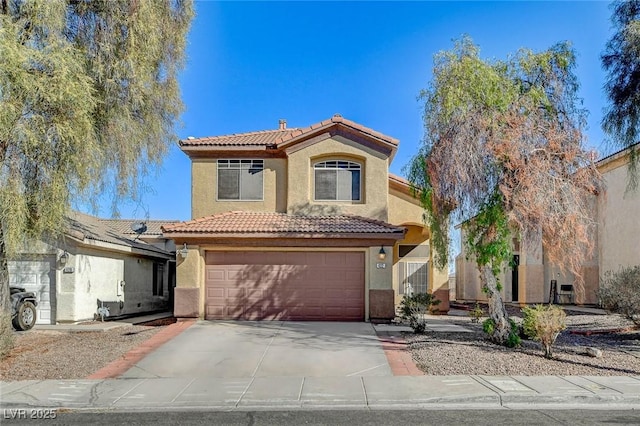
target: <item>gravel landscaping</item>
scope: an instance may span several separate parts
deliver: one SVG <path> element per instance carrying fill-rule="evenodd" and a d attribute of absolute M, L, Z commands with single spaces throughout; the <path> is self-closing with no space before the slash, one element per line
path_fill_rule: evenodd
<path fill-rule="evenodd" d="M 521 347 L 514 349 L 504 348 L 489 342 L 482 330 L 482 324 L 472 323 L 470 318 L 465 316 L 431 316 L 427 322 L 446 321 L 463 327 L 469 332 L 445 332 L 427 331 L 424 335 L 407 334 L 406 336 L 414 361 L 426 375 L 582 375 L 595 376 L 640 375 L 640 331 L 629 321 L 617 314 L 605 315 L 596 315 L 567 311 L 567 329 L 561 333 L 554 345 L 554 360 L 545 359 L 540 345 L 536 342 L 523 339 Z M 584 354 L 586 348 L 598 348 L 602 353 L 602 357 L 598 358 Z M 510 308 L 510 315 L 517 322 L 521 321 L 519 308 Z"/>
<path fill-rule="evenodd" d="M 15 332 L 15 345 L 9 356 L 0 362 L 0 379 L 5 381 L 22 380 L 69 379 L 83 379 L 120 357 L 154 335 L 161 330 L 164 326 L 145 326 L 135 325 L 121 327 L 101 332 L 79 332 L 31 330 L 24 332 Z"/>
<path fill-rule="evenodd" d="M 406 334 L 409 349 L 418 367 L 428 375 L 586 375 L 590 376 L 607 375 L 640 375 L 640 330 L 633 328 L 633 323 L 616 314 L 608 315 L 598 315 L 567 311 L 567 328 L 559 337 L 554 346 L 554 360 L 545 359 L 540 345 L 536 342 L 524 340 L 520 349 L 507 349 L 490 343 L 483 332 L 481 324 L 474 324 L 464 311 L 461 315 L 429 316 L 428 324 L 443 322 L 460 325 L 467 332 L 429 331 L 422 335 Z M 153 325 L 126 326 L 102 332 L 69 332 L 32 330 L 25 332 L 16 332 L 16 344 L 11 354 L 0 363 L 0 380 L 82 379 L 124 355 L 164 328 L 169 322 L 160 321 Z M 601 359 L 583 354 L 586 347 L 599 349 L 602 353 Z M 511 306 L 510 315 L 519 322 L 520 310 Z M 625 329 L 629 331 L 610 331 Z"/>

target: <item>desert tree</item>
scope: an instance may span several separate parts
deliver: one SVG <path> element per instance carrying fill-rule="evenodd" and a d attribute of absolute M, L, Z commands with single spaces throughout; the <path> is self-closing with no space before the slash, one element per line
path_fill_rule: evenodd
<path fill-rule="evenodd" d="M 144 177 L 158 165 L 175 139 L 174 125 L 182 110 L 177 75 L 183 66 L 186 39 L 193 13 L 191 0 L 0 0 L 0 165 L 0 303 L 5 327 L 10 308 L 7 261 L 30 239 L 54 239 L 65 227 L 66 216 L 73 201 L 80 200 L 91 203 L 101 194 L 112 198 L 114 212 L 122 198 L 139 198 Z"/>
<path fill-rule="evenodd" d="M 591 203 L 600 183 L 599 175 L 583 146 L 583 130 L 586 112 L 581 108 L 577 97 L 578 83 L 574 74 L 575 56 L 568 43 L 560 43 L 538 54 L 524 48 L 504 61 L 489 61 L 479 58 L 479 49 L 468 36 L 456 41 L 454 49 L 435 54 L 432 81 L 420 94 L 424 107 L 424 140 L 418 152 L 407 166 L 409 178 L 425 210 L 425 219 L 431 229 L 436 262 L 440 268 L 448 265 L 451 222 L 464 222 L 468 252 L 476 262 L 480 272 L 481 285 L 488 296 L 492 341 L 511 346 L 518 341 L 504 306 L 497 276 L 511 258 L 513 237 L 518 237 L 529 252 L 542 248 L 548 259 L 574 273 L 579 283 L 583 261 L 593 248 Z"/>
<path fill-rule="evenodd" d="M 636 188 L 638 184 L 638 156 L 637 147 L 632 146 L 640 141 L 640 0 L 629 1 L 617 1 L 612 4 L 612 22 L 614 30 L 614 34 L 607 44 L 604 52 L 601 57 L 603 66 L 607 74 L 607 79 L 604 87 L 609 103 L 602 121 L 603 130 L 611 137 L 613 142 L 621 148 L 633 147 L 631 153 L 629 180 L 629 188 Z"/>

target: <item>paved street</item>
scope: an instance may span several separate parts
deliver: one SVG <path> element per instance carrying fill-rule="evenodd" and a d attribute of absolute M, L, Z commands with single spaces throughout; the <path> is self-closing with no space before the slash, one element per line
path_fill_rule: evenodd
<path fill-rule="evenodd" d="M 62 412 L 57 414 L 55 420 L 43 420 L 39 423 L 45 425 L 63 424 L 68 425 L 106 425 L 111 426 L 115 424 L 140 425 L 150 424 L 159 425 L 187 424 L 192 425 L 245 425 L 249 426 L 272 425 L 284 426 L 348 424 L 353 425 L 463 425 L 485 426 L 506 425 L 512 426 L 527 425 L 600 425 L 604 424 L 631 425 L 640 424 L 640 412 L 628 410 L 621 411 L 599 410 L 494 410 L 481 410 L 354 410 L 264 411 L 226 412 L 222 411 L 156 412 L 139 411 L 122 413 L 116 412 Z M 2 420 L 8 424 L 21 423 L 23 419 Z"/>

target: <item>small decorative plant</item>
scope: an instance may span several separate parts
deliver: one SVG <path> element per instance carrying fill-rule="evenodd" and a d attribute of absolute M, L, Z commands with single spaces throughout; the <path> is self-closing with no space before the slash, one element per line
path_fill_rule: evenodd
<path fill-rule="evenodd" d="M 552 350 L 552 346 L 562 330 L 566 329 L 566 314 L 562 308 L 556 305 L 536 305 L 533 307 L 526 307 L 522 309 L 523 317 L 523 331 L 528 337 L 541 343 L 544 350 L 545 358 L 550 359 L 553 357 Z"/>
<path fill-rule="evenodd" d="M 479 323 L 480 319 L 484 314 L 484 312 L 480 306 L 479 303 L 476 303 L 474 309 L 470 311 L 469 315 L 470 315 L 472 324 L 473 323 Z"/>
<path fill-rule="evenodd" d="M 414 331 L 414 333 L 424 333 L 426 326 L 426 320 L 425 315 L 430 312 L 431 307 L 438 305 L 441 301 L 436 299 L 431 293 L 416 293 L 411 295 L 404 295 L 400 305 L 400 315 L 403 320 L 408 321 L 409 325 Z"/>

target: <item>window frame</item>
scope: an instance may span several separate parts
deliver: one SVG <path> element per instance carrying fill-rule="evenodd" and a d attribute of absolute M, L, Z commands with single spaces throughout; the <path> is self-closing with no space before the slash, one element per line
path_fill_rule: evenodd
<path fill-rule="evenodd" d="M 225 202 L 260 202 L 264 201 L 264 159 L 250 159 L 244 158 L 240 159 L 234 158 L 230 158 L 226 159 L 217 159 L 216 164 L 216 201 Z M 220 198 L 220 170 L 236 170 L 240 171 L 245 170 L 250 170 L 255 168 L 259 168 L 261 175 L 260 195 L 259 198 L 242 198 L 242 177 L 241 173 L 239 174 L 238 189 L 238 198 Z M 226 165 L 226 167 L 221 167 L 221 165 Z M 243 167 L 243 165 L 248 165 L 248 167 Z"/>
<path fill-rule="evenodd" d="M 359 203 L 363 203 L 363 170 L 364 168 L 362 163 L 349 159 L 324 159 L 314 162 L 312 166 L 313 176 L 313 202 L 338 202 Z M 353 197 L 343 199 L 339 198 L 339 193 L 338 172 L 339 170 L 358 171 L 358 199 L 354 199 Z M 335 194 L 335 199 L 327 198 L 318 198 L 317 193 L 317 172 L 322 170 L 335 171 L 335 186 L 334 190 Z M 340 163 L 346 163 L 346 167 L 340 167 Z M 350 194 L 353 195 L 353 187 Z M 336 163 L 331 167 L 331 163 Z"/>

